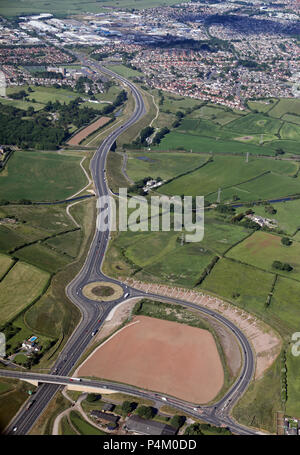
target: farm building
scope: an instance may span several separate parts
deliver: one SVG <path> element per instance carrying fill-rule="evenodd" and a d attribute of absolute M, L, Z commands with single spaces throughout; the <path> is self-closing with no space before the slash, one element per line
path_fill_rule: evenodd
<path fill-rule="evenodd" d="M 132 432 L 136 434 L 151 435 L 169 435 L 167 436 L 176 435 L 177 429 L 169 425 L 162 423 L 154 421 L 141 418 L 138 416 L 134 415 L 129 417 L 124 427 L 127 431 Z"/>

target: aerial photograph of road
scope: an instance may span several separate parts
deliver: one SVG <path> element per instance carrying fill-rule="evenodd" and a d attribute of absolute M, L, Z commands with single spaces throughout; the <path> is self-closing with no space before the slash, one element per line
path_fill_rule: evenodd
<path fill-rule="evenodd" d="M 131 0 L 65 0 L 49 2 L 42 0 L 0 0 L 0 433 L 8 443 L 33 441 L 26 436 L 46 436 L 48 441 L 84 441 L 76 436 L 98 436 L 100 450 L 130 452 L 162 450 L 201 450 L 204 435 L 219 443 L 286 441 L 288 435 L 300 436 L 300 4 L 298 0 L 265 1 L 211 0 L 187 1 Z"/>

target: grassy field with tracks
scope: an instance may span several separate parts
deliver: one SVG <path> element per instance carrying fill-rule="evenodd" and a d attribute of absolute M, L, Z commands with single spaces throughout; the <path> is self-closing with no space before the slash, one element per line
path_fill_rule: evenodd
<path fill-rule="evenodd" d="M 0 283 L 0 324 L 2 325 L 11 319 L 23 309 L 31 303 L 42 294 L 49 280 L 49 274 L 30 265 L 23 262 L 17 262 L 14 266 Z"/>

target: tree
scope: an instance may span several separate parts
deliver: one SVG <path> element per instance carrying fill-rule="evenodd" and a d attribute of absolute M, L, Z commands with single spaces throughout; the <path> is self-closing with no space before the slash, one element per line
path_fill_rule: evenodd
<path fill-rule="evenodd" d="M 281 243 L 286 246 L 289 246 L 293 243 L 292 240 L 287 237 L 283 237 L 281 240 Z"/>
<path fill-rule="evenodd" d="M 176 415 L 174 415 L 170 421 L 170 424 L 176 428 L 179 428 L 185 423 L 185 419 L 186 420 L 184 416 Z"/>
<path fill-rule="evenodd" d="M 203 435 L 202 431 L 201 430 L 200 424 L 196 423 L 193 424 L 187 427 L 185 431 L 185 435 Z"/>
<path fill-rule="evenodd" d="M 100 396 L 99 394 L 91 393 L 89 395 L 88 393 L 87 400 L 89 402 L 94 402 L 98 400 L 99 400 Z"/>
<path fill-rule="evenodd" d="M 293 268 L 290 264 L 286 263 L 282 263 L 281 261 L 276 260 L 274 261 L 273 262 L 272 267 L 278 270 L 288 271 L 289 272 L 293 270 Z"/>
<path fill-rule="evenodd" d="M 122 405 L 122 409 L 123 413 L 127 415 L 127 414 L 131 413 L 134 407 L 134 403 L 133 403 L 129 401 L 124 401 Z"/>
<path fill-rule="evenodd" d="M 137 410 L 137 414 L 141 417 L 146 419 L 150 419 L 153 418 L 155 413 L 153 408 L 149 406 L 148 407 L 143 405 L 141 406 L 139 406 Z"/>

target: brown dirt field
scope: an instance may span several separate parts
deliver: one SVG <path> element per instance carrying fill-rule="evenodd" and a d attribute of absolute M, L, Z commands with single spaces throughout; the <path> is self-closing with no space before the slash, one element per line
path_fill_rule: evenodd
<path fill-rule="evenodd" d="M 136 316 L 130 323 L 106 341 L 92 353 L 78 370 L 78 376 L 92 376 L 126 383 L 165 394 L 169 394 L 193 403 L 206 403 L 212 400 L 222 388 L 224 380 L 223 368 L 213 336 L 209 331 L 169 321 L 142 316 Z"/>
<path fill-rule="evenodd" d="M 155 294 L 165 295 L 167 300 L 168 297 L 173 297 L 192 302 L 201 306 L 208 307 L 224 316 L 236 324 L 244 333 L 252 345 L 256 358 L 256 364 L 255 379 L 261 378 L 277 357 L 281 349 L 282 341 L 279 335 L 272 328 L 256 317 L 248 313 L 244 310 L 234 306 L 216 297 L 197 291 L 163 285 L 141 282 L 128 278 L 126 283 L 138 289 Z"/>
<path fill-rule="evenodd" d="M 89 125 L 71 138 L 67 143 L 68 145 L 75 146 L 79 145 L 82 140 L 98 129 L 103 126 L 111 120 L 111 118 L 107 117 L 102 117 L 95 122 Z"/>

